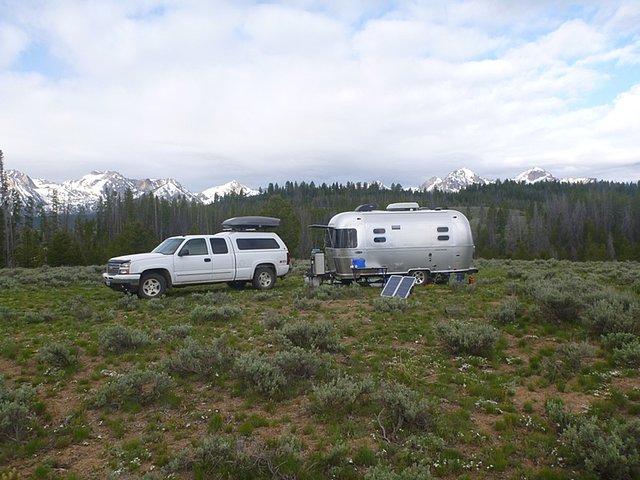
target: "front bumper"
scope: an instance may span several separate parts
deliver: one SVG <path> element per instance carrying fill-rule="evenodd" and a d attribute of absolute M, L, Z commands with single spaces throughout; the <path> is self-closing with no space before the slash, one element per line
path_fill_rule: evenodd
<path fill-rule="evenodd" d="M 118 287 L 126 286 L 131 287 L 138 287 L 140 279 L 140 274 L 127 274 L 125 275 L 121 274 L 113 275 L 106 273 L 102 273 L 103 283 L 109 287 L 118 289 Z"/>

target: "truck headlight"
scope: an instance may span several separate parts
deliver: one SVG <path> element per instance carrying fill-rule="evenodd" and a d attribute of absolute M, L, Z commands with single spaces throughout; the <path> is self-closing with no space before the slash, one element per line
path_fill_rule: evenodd
<path fill-rule="evenodd" d="M 130 266 L 131 266 L 130 262 L 125 262 L 127 263 L 123 263 L 119 266 L 119 270 L 118 273 L 121 274 L 129 274 L 130 272 Z"/>

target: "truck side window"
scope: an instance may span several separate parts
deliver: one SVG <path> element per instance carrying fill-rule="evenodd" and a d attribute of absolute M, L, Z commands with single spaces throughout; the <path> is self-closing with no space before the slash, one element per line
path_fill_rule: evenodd
<path fill-rule="evenodd" d="M 236 241 L 239 250 L 248 250 L 271 249 L 279 249 L 280 247 L 276 240 L 272 238 L 238 238 Z"/>
<path fill-rule="evenodd" d="M 204 238 L 197 238 L 188 240 L 181 249 L 180 252 L 181 255 L 207 255 L 208 253 L 206 242 Z"/>
<path fill-rule="evenodd" d="M 228 253 L 228 247 L 226 241 L 222 238 L 211 238 L 210 241 L 213 253 L 214 254 L 224 254 Z"/>

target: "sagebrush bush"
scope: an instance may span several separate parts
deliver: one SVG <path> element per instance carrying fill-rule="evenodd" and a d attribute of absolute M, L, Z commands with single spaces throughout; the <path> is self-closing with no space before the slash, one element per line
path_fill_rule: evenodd
<path fill-rule="evenodd" d="M 576 278 L 556 278 L 553 282 L 546 280 L 541 280 L 529 282 L 526 287 L 526 292 L 534 299 L 540 310 L 544 320 L 554 323 L 567 322 L 574 323 L 578 322 L 581 314 L 585 307 L 585 301 L 583 297 L 584 287 Z"/>
<path fill-rule="evenodd" d="M 137 329 L 120 325 L 115 325 L 106 329 L 102 334 L 100 338 L 100 344 L 103 350 L 109 352 L 118 353 L 136 349 L 145 346 L 151 342 L 150 336 L 146 333 Z"/>
<path fill-rule="evenodd" d="M 189 336 L 193 330 L 193 326 L 189 324 L 180 324 L 178 325 L 172 325 L 168 327 L 165 331 L 163 336 L 168 339 L 183 339 Z"/>
<path fill-rule="evenodd" d="M 427 431 L 434 425 L 434 404 L 429 400 L 403 384 L 392 381 L 386 381 L 380 384 L 375 394 L 375 401 L 381 409 L 377 419 L 384 438 L 388 440 L 393 440 L 401 429 Z"/>
<path fill-rule="evenodd" d="M 78 351 L 70 348 L 63 344 L 57 342 L 53 342 L 42 347 L 39 352 L 37 357 L 39 362 L 52 367 L 63 368 L 78 364 Z"/>
<path fill-rule="evenodd" d="M 302 445 L 295 437 L 285 436 L 266 443 L 256 439 L 248 438 L 240 438 L 233 441 L 218 435 L 213 435 L 204 438 L 195 448 L 188 448 L 176 454 L 161 471 L 166 474 L 170 474 L 192 470 L 200 476 L 204 474 L 206 478 L 258 478 L 287 479 L 299 478 L 303 466 Z"/>
<path fill-rule="evenodd" d="M 636 335 L 631 333 L 626 333 L 620 332 L 618 333 L 610 333 L 606 335 L 602 335 L 600 338 L 601 345 L 603 349 L 607 350 L 611 350 L 623 347 L 624 345 L 638 341 L 640 341 L 640 337 Z"/>
<path fill-rule="evenodd" d="M 252 351 L 247 353 L 240 355 L 235 362 L 234 368 L 239 378 L 250 388 L 264 395 L 271 396 L 281 392 L 287 385 L 287 377 L 280 367 L 278 366 L 268 357 L 255 351 Z"/>
<path fill-rule="evenodd" d="M 498 337 L 498 331 L 490 325 L 457 321 L 451 321 L 449 322 L 440 322 L 436 328 L 436 333 L 447 349 L 454 354 L 463 354 L 487 357 L 491 355 Z"/>
<path fill-rule="evenodd" d="M 56 320 L 56 316 L 52 312 L 46 311 L 28 311 L 23 314 L 22 321 L 29 324 L 36 323 L 40 323 L 51 322 Z"/>
<path fill-rule="evenodd" d="M 238 307 L 230 305 L 198 305 L 191 311 L 191 319 L 196 322 L 209 322 L 219 320 L 228 320 L 240 316 L 242 309 Z"/>
<path fill-rule="evenodd" d="M 374 382 L 369 378 L 359 380 L 347 375 L 340 375 L 327 382 L 314 385 L 312 389 L 312 403 L 314 410 L 321 412 L 338 413 L 342 413 L 346 411 L 350 411 L 367 395 L 371 394 L 374 390 Z"/>
<path fill-rule="evenodd" d="M 130 402 L 144 405 L 152 403 L 166 395 L 174 388 L 175 384 L 172 378 L 165 373 L 148 370 L 134 370 L 116 378 L 109 383 L 104 385 L 95 392 L 92 397 L 90 403 L 95 407 L 102 407 L 107 406 L 120 407 L 125 404 Z"/>
<path fill-rule="evenodd" d="M 236 454 L 235 445 L 223 437 L 217 435 L 205 437 L 200 444 L 194 451 L 194 463 L 198 465 L 205 472 L 212 473 L 217 471 L 222 466 L 231 465 L 234 461 Z"/>
<path fill-rule="evenodd" d="M 432 477 L 428 466 L 417 465 L 413 465 L 398 472 L 394 471 L 391 467 L 383 465 L 378 465 L 368 469 L 365 474 L 364 479 L 367 480 L 431 480 Z"/>
<path fill-rule="evenodd" d="M 490 320 L 499 325 L 507 325 L 516 323 L 518 308 L 518 302 L 516 296 L 509 296 L 506 300 L 499 304 L 489 315 Z"/>
<path fill-rule="evenodd" d="M 90 303 L 85 298 L 78 294 L 66 303 L 66 307 L 67 311 L 71 314 L 73 318 L 79 321 L 87 321 L 92 319 L 95 313 Z"/>
<path fill-rule="evenodd" d="M 583 316 L 583 323 L 590 331 L 593 335 L 598 336 L 616 333 L 627 333 L 636 335 L 640 335 L 640 305 L 637 299 L 628 294 L 614 293 L 610 297 L 600 299 L 595 302 L 586 309 Z"/>
<path fill-rule="evenodd" d="M 7 307 L 3 306 L 0 306 L 0 321 L 8 321 L 14 318 L 15 318 L 15 314 L 12 310 Z"/>
<path fill-rule="evenodd" d="M 229 370 L 232 367 L 235 353 L 227 344 L 226 337 L 222 336 L 209 343 L 199 343 L 191 339 L 187 339 L 182 347 L 177 349 L 171 357 L 166 361 L 166 365 L 169 370 L 182 374 L 194 374 L 209 377 L 217 373 Z"/>
<path fill-rule="evenodd" d="M 572 421 L 573 417 L 566 409 L 563 401 L 558 398 L 548 398 L 545 403 L 545 408 L 550 422 L 560 431 L 564 431 Z"/>
<path fill-rule="evenodd" d="M 27 437 L 32 429 L 34 421 L 35 415 L 33 408 L 36 395 L 35 389 L 29 386 L 24 385 L 16 389 L 12 389 L 4 385 L 4 380 L 0 375 L 0 445 L 5 441 L 20 441 Z"/>
<path fill-rule="evenodd" d="M 372 303 L 374 308 L 374 310 L 385 313 L 404 312 L 408 307 L 408 303 L 406 299 L 397 297 L 379 297 L 374 299 Z"/>
<path fill-rule="evenodd" d="M 272 330 L 280 329 L 285 322 L 285 320 L 280 313 L 270 311 L 263 314 L 262 324 L 265 329 Z"/>
<path fill-rule="evenodd" d="M 632 368 L 636 368 L 640 367 L 640 340 L 636 339 L 636 340 L 625 344 L 613 350 L 612 358 L 614 365 Z"/>
<path fill-rule="evenodd" d="M 196 293 L 192 294 L 191 298 L 198 303 L 211 306 L 212 305 L 219 305 L 231 302 L 232 298 L 227 291 L 215 291 L 210 291 L 202 293 Z"/>
<path fill-rule="evenodd" d="M 611 420 L 603 422 L 594 417 L 588 418 L 582 418 L 577 419 L 565 429 L 560 438 L 566 457 L 570 464 L 577 465 L 602 478 L 625 480 L 637 479 L 640 475 L 640 420 L 623 421 Z"/>
<path fill-rule="evenodd" d="M 296 346 L 307 348 L 317 349 L 325 351 L 338 351 L 340 348 L 340 339 L 334 326 L 329 322 L 323 320 L 312 322 L 305 320 L 285 324 L 279 331 L 279 334 L 287 341 Z"/>
<path fill-rule="evenodd" d="M 294 307 L 298 310 L 315 310 L 319 309 L 322 304 L 321 301 L 315 299 L 311 299 L 305 296 L 298 294 L 294 296 L 293 303 Z"/>
<path fill-rule="evenodd" d="M 319 352 L 314 350 L 306 350 L 300 347 L 294 346 L 289 349 L 277 352 L 273 357 L 273 361 L 278 368 L 280 368 L 288 378 L 308 379 L 314 377 L 322 367 L 323 362 Z"/>
<path fill-rule="evenodd" d="M 136 295 L 126 294 L 119 298 L 115 303 L 117 310 L 122 311 L 131 311 L 136 310 L 140 303 L 139 299 Z"/>
<path fill-rule="evenodd" d="M 556 381 L 560 379 L 566 379 L 580 372 L 583 366 L 585 359 L 593 355 L 595 350 L 593 346 L 585 342 L 576 343 L 572 342 L 559 346 L 553 357 L 547 357 L 543 360 L 542 365 L 543 376 L 551 381 Z"/>

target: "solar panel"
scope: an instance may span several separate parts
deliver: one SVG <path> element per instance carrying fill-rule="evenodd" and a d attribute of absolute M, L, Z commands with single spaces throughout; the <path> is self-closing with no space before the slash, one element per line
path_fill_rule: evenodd
<path fill-rule="evenodd" d="M 402 278 L 402 279 L 394 295 L 403 298 L 407 298 L 412 288 L 415 283 L 415 277 L 411 276 L 406 276 Z"/>
<path fill-rule="evenodd" d="M 386 297 L 394 297 L 407 298 L 411 290 L 415 283 L 415 278 L 412 276 L 407 276 L 393 275 L 390 276 L 381 293 L 381 296 Z"/>
<path fill-rule="evenodd" d="M 401 281 L 403 277 L 398 275 L 391 275 L 387 281 L 381 293 L 381 296 L 386 297 L 393 297 L 395 292 Z"/>

